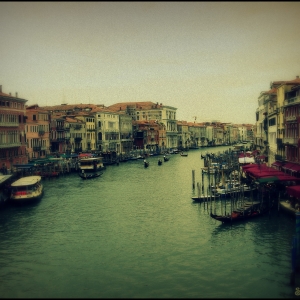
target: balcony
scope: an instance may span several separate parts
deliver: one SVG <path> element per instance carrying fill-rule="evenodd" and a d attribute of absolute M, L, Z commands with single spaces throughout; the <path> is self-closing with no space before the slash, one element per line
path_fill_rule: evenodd
<path fill-rule="evenodd" d="M 297 97 L 294 97 L 287 99 L 284 101 L 284 105 L 287 106 L 296 104 L 300 104 L 300 96 L 295 96 Z"/>
<path fill-rule="evenodd" d="M 89 132 L 95 131 L 95 127 L 94 129 L 87 129 L 88 133 Z"/>
<path fill-rule="evenodd" d="M 285 144 L 298 145 L 298 138 L 289 137 L 285 137 L 284 139 L 283 137 L 283 143 Z"/>
<path fill-rule="evenodd" d="M 21 124 L 18 123 L 12 122 L 1 122 L 1 127 L 17 127 Z"/>
<path fill-rule="evenodd" d="M 289 116 L 287 117 L 286 115 L 285 120 L 288 121 L 296 121 L 297 117 L 295 116 Z"/>
<path fill-rule="evenodd" d="M 0 149 L 10 148 L 14 147 L 18 147 L 22 146 L 21 142 L 16 142 L 14 143 L 0 144 Z"/>
<path fill-rule="evenodd" d="M 33 146 L 33 150 L 34 152 L 38 152 L 41 151 L 41 146 Z"/>
<path fill-rule="evenodd" d="M 64 127 L 65 131 L 70 131 L 70 127 L 65 127 L 65 129 Z"/>
<path fill-rule="evenodd" d="M 56 131 L 64 131 L 65 129 L 65 127 L 63 126 L 57 126 L 56 129 Z"/>
<path fill-rule="evenodd" d="M 74 128 L 76 130 L 80 130 L 82 127 L 82 125 L 75 125 Z"/>
<path fill-rule="evenodd" d="M 39 136 L 43 136 L 45 133 L 45 131 L 43 130 L 39 130 L 38 133 Z"/>

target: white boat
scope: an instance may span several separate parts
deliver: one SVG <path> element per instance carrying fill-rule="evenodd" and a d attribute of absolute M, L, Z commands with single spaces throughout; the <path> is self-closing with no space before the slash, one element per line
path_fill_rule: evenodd
<path fill-rule="evenodd" d="M 43 193 L 43 186 L 41 182 L 41 176 L 28 176 L 20 178 L 11 184 L 11 189 L 10 200 L 14 202 L 19 203 L 36 200 L 38 200 L 42 197 Z"/>
<path fill-rule="evenodd" d="M 79 162 L 79 168 L 82 172 L 82 170 L 86 172 L 97 171 L 105 169 L 105 167 L 103 163 L 102 157 L 92 157 L 88 158 L 81 158 Z"/>

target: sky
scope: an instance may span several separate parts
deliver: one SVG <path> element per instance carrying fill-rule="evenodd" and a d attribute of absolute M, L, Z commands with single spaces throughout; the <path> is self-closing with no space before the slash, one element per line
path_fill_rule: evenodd
<path fill-rule="evenodd" d="M 258 98 L 261 92 L 269 90 L 271 81 L 294 80 L 300 73 L 299 59 L 300 2 L 111 2 L 0 2 L 0 53 L 1 57 L 0 78 L 3 93 L 18 93 L 18 97 L 28 100 L 26 104 L 42 106 L 85 103 L 111 105 L 119 102 L 140 101 L 150 101 L 177 108 L 177 120 L 202 122 L 215 120 L 225 122 L 255 124 L 255 113 L 258 106 Z"/>

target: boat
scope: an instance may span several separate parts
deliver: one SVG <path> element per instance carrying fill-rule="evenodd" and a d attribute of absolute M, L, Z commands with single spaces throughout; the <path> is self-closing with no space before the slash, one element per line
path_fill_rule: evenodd
<path fill-rule="evenodd" d="M 165 156 L 164 155 L 164 160 L 165 162 L 170 160 L 169 159 L 169 158 Z"/>
<path fill-rule="evenodd" d="M 103 174 L 101 173 L 79 173 L 79 176 L 83 179 L 90 179 L 98 177 Z"/>
<path fill-rule="evenodd" d="M 86 172 L 93 172 L 105 169 L 105 167 L 103 163 L 102 157 L 84 157 L 79 159 L 79 168 L 82 172 L 82 170 Z"/>
<path fill-rule="evenodd" d="M 264 214 L 266 211 L 261 209 L 260 207 L 261 203 L 259 202 L 245 202 L 244 206 L 241 207 L 235 210 L 230 214 L 224 215 L 219 215 L 211 213 L 210 216 L 214 219 L 222 222 L 223 223 L 229 223 L 239 221 L 244 221 L 250 219 L 255 218 Z"/>
<path fill-rule="evenodd" d="M 145 159 L 144 162 L 144 166 L 145 168 L 149 167 L 149 161 L 148 163 Z"/>
<path fill-rule="evenodd" d="M 160 158 L 158 161 L 158 165 L 162 165 L 162 160 Z"/>
<path fill-rule="evenodd" d="M 13 175 L 0 175 L 0 206 L 1 206 L 5 205 L 8 201 L 10 196 L 10 185 Z"/>
<path fill-rule="evenodd" d="M 180 155 L 184 157 L 187 157 L 189 155 L 186 153 L 181 152 Z"/>
<path fill-rule="evenodd" d="M 42 177 L 40 176 L 34 175 L 36 176 L 29 176 L 23 177 L 15 181 L 11 184 L 11 187 L 10 200 L 15 203 L 19 203 L 30 202 L 32 201 L 41 199 L 41 198 L 43 194 L 43 186 L 41 182 Z"/>

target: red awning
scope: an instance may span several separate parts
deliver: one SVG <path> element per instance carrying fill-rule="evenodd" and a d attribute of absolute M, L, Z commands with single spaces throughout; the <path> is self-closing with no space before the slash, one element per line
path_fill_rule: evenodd
<path fill-rule="evenodd" d="M 286 187 L 286 191 L 289 195 L 293 197 L 300 198 L 300 186 L 288 186 L 290 187 Z"/>
<path fill-rule="evenodd" d="M 283 163 L 278 161 L 274 161 L 276 162 L 272 163 L 272 166 L 278 166 L 278 167 L 282 166 Z"/>
<path fill-rule="evenodd" d="M 285 169 L 295 172 L 300 172 L 300 165 L 298 164 L 291 163 L 287 163 L 281 167 L 284 169 Z"/>

